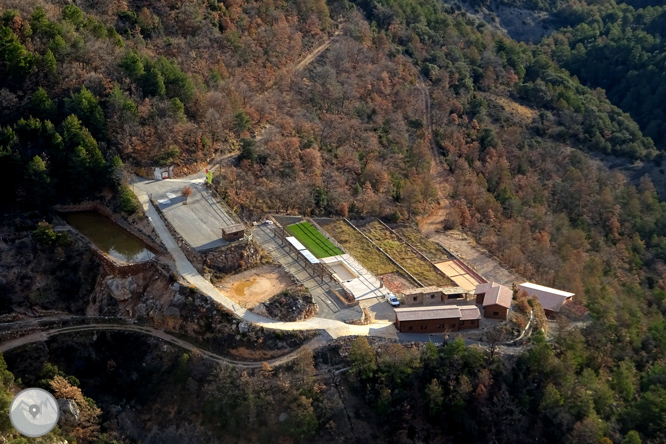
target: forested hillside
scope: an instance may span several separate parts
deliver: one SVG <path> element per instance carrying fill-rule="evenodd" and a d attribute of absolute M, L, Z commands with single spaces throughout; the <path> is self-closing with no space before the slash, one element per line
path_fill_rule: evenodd
<path fill-rule="evenodd" d="M 508 367 L 496 356 L 464 349 L 458 341 L 419 356 L 395 350 L 384 359 L 360 341 L 351 357 L 357 392 L 384 418 L 399 418 L 387 426 L 386 436 L 410 436 L 410 401 L 435 433 L 425 441 L 532 442 L 663 442 L 666 438 L 666 390 L 664 384 L 666 349 L 666 208 L 647 177 L 637 186 L 587 155 L 598 152 L 648 162 L 660 154 L 624 109 L 610 104 L 603 91 L 589 89 L 559 66 L 593 40 L 602 46 L 625 32 L 640 41 L 652 38 L 629 24 L 656 21 L 625 6 L 626 29 L 599 23 L 587 39 L 584 24 L 536 47 L 515 42 L 436 0 L 318 0 L 270 1 L 216 0 L 81 2 L 60 6 L 60 2 L 7 0 L 1 4 L 0 49 L 0 179 L 4 206 L 17 211 L 90 197 L 104 190 L 128 194 L 117 171 L 134 166 L 199 165 L 223 154 L 239 152 L 237 161 L 221 170 L 213 183 L 232 208 L 249 215 L 270 211 L 357 217 L 376 216 L 394 221 L 415 220 L 439 203 L 446 214 L 446 228 L 462 228 L 511 268 L 539 283 L 573 291 L 592 314 L 590 324 L 566 330 L 549 344 L 538 334 L 533 348 Z M 307 407 L 308 438 L 324 429 L 324 414 Z M 328 49 L 308 65 L 294 68 L 303 57 L 335 35 Z M 591 66 L 580 66 L 591 73 L 603 72 L 602 50 Z M 645 54 L 628 46 L 638 64 L 653 47 L 646 43 Z M 636 77 L 629 87 L 644 88 L 638 73 Z M 307 389 L 306 400 L 318 401 L 317 393 Z M 431 102 L 430 119 L 424 101 L 428 94 Z M 656 64 L 655 80 L 665 69 Z M 435 150 L 428 145 L 431 128 Z M 442 163 L 434 169 L 433 155 Z"/>
<path fill-rule="evenodd" d="M 589 86 L 603 88 L 612 102 L 630 114 L 641 126 L 645 134 L 653 139 L 660 148 L 666 147 L 666 136 L 663 130 L 666 119 L 666 109 L 664 105 L 666 97 L 665 81 L 666 57 L 666 9 L 662 6 L 636 10 L 626 5 L 616 5 L 611 2 L 606 5 L 590 8 L 593 13 L 582 23 L 572 28 L 563 29 L 542 43 L 544 50 L 552 54 L 556 61 Z"/>
<path fill-rule="evenodd" d="M 489 136 L 495 125 L 486 122 L 487 101 L 483 93 L 514 91 L 539 113 L 538 128 L 547 139 L 634 158 L 651 158 L 656 153 L 650 140 L 643 137 L 633 120 L 572 80 L 542 53 L 494 35 L 435 3 L 424 3 L 421 10 L 390 12 L 391 5 L 378 6 L 374 29 L 345 3 L 331 4 L 334 19 L 343 19 L 341 36 L 322 59 L 299 74 L 291 70 L 297 59 L 335 30 L 328 6 L 321 2 L 272 4 L 198 2 L 112 3 L 109 7 L 91 3 L 60 7 L 44 2 L 35 6 L 16 1 L 3 4 L 2 133 L 3 200 L 30 208 L 54 198 L 73 200 L 112 184 L 121 161 L 135 165 L 186 164 L 203 161 L 242 145 L 248 165 L 235 172 L 245 185 L 239 190 L 231 174 L 227 188 L 236 188 L 236 201 L 285 210 L 415 215 L 424 210 L 436 196 L 429 174 L 422 91 L 416 87 L 419 70 L 435 84 L 433 99 L 447 102 L 439 117 L 439 125 L 455 114 L 463 126 L 484 135 L 482 149 L 495 142 Z M 266 133 L 258 147 L 247 138 L 249 129 Z M 528 138 L 526 133 L 512 142 L 517 145 Z M 359 4 L 368 15 L 370 4 Z"/>

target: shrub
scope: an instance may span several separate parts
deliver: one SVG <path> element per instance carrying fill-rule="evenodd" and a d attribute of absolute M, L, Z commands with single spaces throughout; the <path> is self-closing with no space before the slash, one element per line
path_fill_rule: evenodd
<path fill-rule="evenodd" d="M 140 208 L 140 204 L 137 198 L 131 190 L 127 185 L 121 185 L 118 192 L 120 201 L 121 208 L 124 213 L 131 215 L 137 212 Z"/>
<path fill-rule="evenodd" d="M 56 234 L 53 230 L 51 224 L 45 221 L 41 221 L 43 222 L 39 222 L 37 229 L 33 231 L 33 235 L 35 239 L 39 244 L 46 245 L 51 245 L 57 238 Z"/>

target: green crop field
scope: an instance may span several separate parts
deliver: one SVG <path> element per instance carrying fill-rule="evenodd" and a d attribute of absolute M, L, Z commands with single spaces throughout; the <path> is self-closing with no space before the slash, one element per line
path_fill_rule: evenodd
<path fill-rule="evenodd" d="M 343 254 L 343 252 L 334 245 L 308 222 L 302 222 L 285 227 L 286 230 L 299 240 L 312 254 L 318 258 L 324 258 Z"/>
<path fill-rule="evenodd" d="M 381 248 L 405 269 L 426 286 L 437 286 L 441 287 L 450 286 L 455 286 L 454 282 L 438 270 L 429 262 L 414 252 L 398 237 L 391 232 L 378 222 L 375 221 L 361 227 L 360 230 L 377 245 Z"/>
<path fill-rule="evenodd" d="M 323 226 L 327 233 L 333 237 L 340 244 L 357 260 L 367 269 L 372 273 L 376 275 L 381 275 L 398 272 L 399 270 L 386 256 L 377 249 L 364 237 L 343 221 L 340 220 Z"/>

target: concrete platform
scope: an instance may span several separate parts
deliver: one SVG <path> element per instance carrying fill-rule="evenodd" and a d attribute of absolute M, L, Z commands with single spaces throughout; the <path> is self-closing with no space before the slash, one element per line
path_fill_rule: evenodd
<path fill-rule="evenodd" d="M 235 224 L 239 221 L 219 205 L 208 191 L 202 185 L 201 181 L 164 180 L 144 181 L 140 185 L 158 204 L 164 216 L 181 236 L 195 249 L 199 251 L 219 247 L 229 243 L 221 238 L 221 229 Z M 193 192 L 185 205 L 185 199 L 181 194 L 181 189 L 188 185 L 192 188 Z"/>
<path fill-rule="evenodd" d="M 342 279 L 340 285 L 358 301 L 366 299 L 377 298 L 384 298 L 391 291 L 385 287 L 382 287 L 378 278 L 361 265 L 358 261 L 348 254 L 345 254 L 321 259 L 321 262 L 330 268 L 334 274 L 342 267 L 348 269 L 344 275 L 348 277 L 355 275 L 357 277 L 350 279 Z M 348 274 L 350 269 L 353 274 Z"/>

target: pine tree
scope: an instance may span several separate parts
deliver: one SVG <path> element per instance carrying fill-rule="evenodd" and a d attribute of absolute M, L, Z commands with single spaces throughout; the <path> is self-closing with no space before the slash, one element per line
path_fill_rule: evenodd
<path fill-rule="evenodd" d="M 57 72 L 57 62 L 51 50 L 47 48 L 46 52 L 40 61 L 40 70 L 47 75 L 48 79 L 53 79 Z"/>
<path fill-rule="evenodd" d="M 31 96 L 30 103 L 30 110 L 33 115 L 42 119 L 49 120 L 55 119 L 57 108 L 54 102 L 50 98 L 46 92 L 42 87 L 39 87 L 35 93 Z"/>

